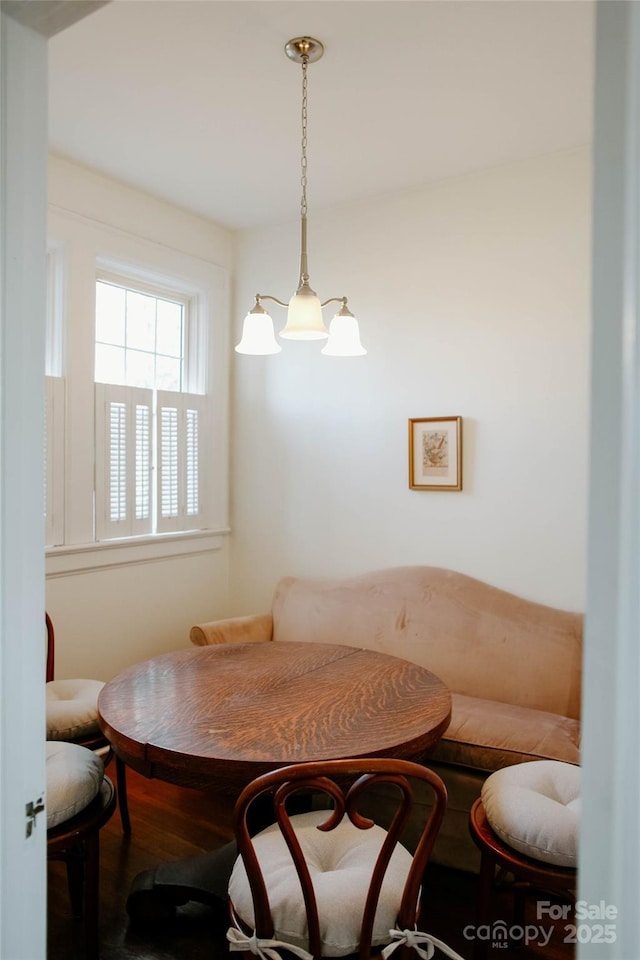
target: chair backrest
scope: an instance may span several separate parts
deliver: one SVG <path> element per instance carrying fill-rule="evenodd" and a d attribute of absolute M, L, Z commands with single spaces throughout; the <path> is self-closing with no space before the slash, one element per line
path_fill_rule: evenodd
<path fill-rule="evenodd" d="M 377 907 L 386 871 L 415 801 L 411 780 L 426 782 L 433 790 L 434 804 L 424 823 L 405 882 L 396 924 L 400 930 L 417 929 L 420 910 L 421 888 L 424 871 L 445 813 L 447 798 L 446 789 L 440 777 L 425 767 L 405 760 L 370 758 L 366 759 L 323 761 L 290 765 L 260 776 L 246 787 L 238 799 L 235 810 L 235 829 L 239 853 L 243 861 L 253 900 L 256 938 L 268 940 L 275 935 L 266 881 L 255 851 L 248 821 L 252 804 L 259 797 L 271 794 L 275 819 L 291 854 L 300 883 L 306 911 L 309 942 L 308 949 L 316 959 L 321 955 L 320 920 L 311 876 L 287 809 L 287 799 L 300 793 L 324 794 L 333 804 L 317 828 L 324 832 L 333 830 L 347 817 L 356 828 L 365 831 L 375 823 L 358 812 L 358 806 L 368 789 L 381 783 L 396 785 L 398 802 L 372 870 L 362 918 L 359 942 L 360 958 L 369 957 Z"/>
<path fill-rule="evenodd" d="M 47 636 L 47 648 L 46 671 L 46 682 L 53 681 L 55 673 L 55 637 L 53 625 L 51 619 L 45 610 L 45 621 Z"/>

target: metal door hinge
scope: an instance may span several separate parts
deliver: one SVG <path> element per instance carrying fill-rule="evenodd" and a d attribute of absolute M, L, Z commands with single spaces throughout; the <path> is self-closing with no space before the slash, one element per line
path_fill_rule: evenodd
<path fill-rule="evenodd" d="M 40 796 L 35 802 L 31 801 L 25 805 L 26 825 L 26 837 L 29 838 L 32 834 L 37 815 L 43 812 L 45 808 L 45 805 L 43 801 L 43 796 Z"/>

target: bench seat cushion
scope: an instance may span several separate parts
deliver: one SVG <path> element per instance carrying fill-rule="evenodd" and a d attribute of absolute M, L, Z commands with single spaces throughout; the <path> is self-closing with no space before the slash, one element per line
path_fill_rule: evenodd
<path fill-rule="evenodd" d="M 468 833 L 469 809 L 480 794 L 482 784 L 494 771 L 537 760 L 551 760 L 580 765 L 580 725 L 577 721 L 550 713 L 488 700 L 483 700 L 453 693 L 452 698 L 452 721 L 443 738 L 422 761 L 442 777 L 448 790 L 447 813 L 435 845 L 433 859 L 437 863 L 477 872 L 479 864 L 479 854 Z M 384 827 L 390 823 L 396 803 L 392 788 L 382 785 L 373 789 L 363 801 L 362 812 L 376 818 Z M 403 843 L 412 851 L 419 835 L 418 829 L 423 813 L 411 817 Z M 422 784 L 416 784 L 417 808 L 431 806 L 431 797 Z"/>
<path fill-rule="evenodd" d="M 580 764 L 580 721 L 555 714 L 490 700 L 485 700 L 453 693 L 452 698 L 452 720 L 444 736 L 429 755 L 429 759 L 470 769 L 492 772 L 507 766 L 536 759 L 561 761 L 574 764 Z"/>

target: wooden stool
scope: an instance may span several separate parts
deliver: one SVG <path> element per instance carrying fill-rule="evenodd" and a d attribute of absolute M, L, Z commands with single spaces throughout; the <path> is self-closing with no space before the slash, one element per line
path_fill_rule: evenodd
<path fill-rule="evenodd" d="M 99 960 L 99 946 L 98 907 L 99 903 L 99 831 L 114 813 L 116 802 L 115 790 L 110 780 L 104 776 L 102 762 L 89 750 L 79 745 L 67 743 L 49 743 L 47 759 L 47 820 L 50 825 L 47 831 L 47 859 L 66 862 L 72 910 L 75 916 L 84 916 L 85 949 L 88 960 Z"/>
<path fill-rule="evenodd" d="M 481 852 L 481 861 L 477 902 L 476 928 L 491 924 L 491 901 L 496 868 L 501 868 L 515 877 L 516 905 L 514 920 L 517 925 L 524 926 L 524 898 L 522 894 L 522 884 L 537 890 L 550 892 L 573 903 L 575 899 L 576 879 L 576 870 L 532 859 L 506 845 L 491 828 L 480 797 L 471 808 L 469 826 L 471 836 Z M 481 960 L 485 957 L 488 941 L 476 937 L 474 944 L 474 960 Z"/>

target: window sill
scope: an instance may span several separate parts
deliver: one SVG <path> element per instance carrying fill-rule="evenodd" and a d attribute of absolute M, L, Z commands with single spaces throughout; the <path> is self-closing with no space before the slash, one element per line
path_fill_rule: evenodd
<path fill-rule="evenodd" d="M 217 530 L 203 530 L 165 534 L 46 548 L 45 556 L 46 574 L 47 578 L 99 571 L 105 569 L 194 555 L 219 550 L 222 546 L 224 538 L 231 531 L 226 528 Z"/>

